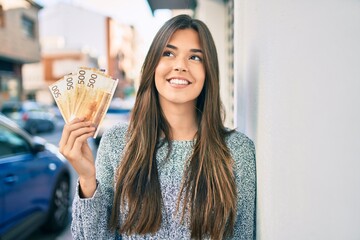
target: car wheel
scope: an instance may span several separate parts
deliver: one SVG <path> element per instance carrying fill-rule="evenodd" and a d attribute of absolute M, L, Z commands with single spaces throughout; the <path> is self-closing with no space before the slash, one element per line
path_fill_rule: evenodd
<path fill-rule="evenodd" d="M 49 215 L 44 227 L 45 230 L 55 232 L 63 230 L 68 224 L 69 220 L 69 215 L 70 193 L 70 184 L 68 176 L 62 176 L 58 180 L 54 190 L 50 207 Z"/>

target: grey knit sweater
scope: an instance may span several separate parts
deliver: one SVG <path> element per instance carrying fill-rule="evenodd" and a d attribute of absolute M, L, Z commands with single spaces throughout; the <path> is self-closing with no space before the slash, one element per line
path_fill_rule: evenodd
<path fill-rule="evenodd" d="M 179 214 L 175 214 L 178 195 L 181 185 L 185 163 L 192 152 L 193 141 L 172 141 L 172 151 L 169 159 L 164 162 L 167 152 L 167 147 L 165 143 L 157 152 L 157 160 L 159 171 L 159 178 L 163 200 L 161 229 L 155 234 L 123 236 L 110 232 L 107 226 L 112 206 L 114 191 L 114 174 L 119 164 L 125 145 L 125 136 L 128 125 L 120 124 L 113 127 L 104 134 L 98 150 L 96 161 L 96 166 L 98 186 L 93 197 L 85 199 L 80 198 L 77 189 L 73 203 L 72 226 L 71 225 L 72 234 L 74 239 L 91 239 L 95 240 L 108 239 L 169 239 L 173 240 L 182 239 L 190 239 L 190 232 L 187 223 L 180 223 L 180 219 Z M 237 216 L 235 225 L 234 234 L 231 239 L 255 239 L 255 207 L 256 185 L 255 156 L 255 149 L 252 141 L 243 134 L 238 132 L 234 132 L 225 140 L 235 161 L 235 173 L 237 188 L 238 199 L 237 208 Z M 122 213 L 120 218 L 124 218 L 124 213 Z"/>

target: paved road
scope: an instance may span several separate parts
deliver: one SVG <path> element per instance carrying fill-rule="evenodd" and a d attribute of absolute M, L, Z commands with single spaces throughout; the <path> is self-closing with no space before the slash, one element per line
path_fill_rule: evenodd
<path fill-rule="evenodd" d="M 36 231 L 27 239 L 32 240 L 72 240 L 71 234 L 70 231 L 70 225 L 71 219 L 69 219 L 69 224 L 67 228 L 62 232 L 57 234 L 49 234 L 45 233 L 40 230 Z M 49 142 L 57 146 L 61 137 L 62 130 L 64 123 L 63 121 L 59 120 L 56 128 L 54 132 L 50 133 L 37 134 L 41 137 L 45 139 Z M 74 191 L 76 184 L 77 176 L 76 172 L 72 169 L 71 170 L 71 180 L 72 178 L 71 187 L 71 191 L 70 195 L 72 200 L 74 195 Z M 97 150 L 96 146 L 92 140 L 89 140 L 89 144 L 92 149 L 94 154 L 96 154 L 96 150 Z M 71 212 L 71 209 L 68 210 Z"/>

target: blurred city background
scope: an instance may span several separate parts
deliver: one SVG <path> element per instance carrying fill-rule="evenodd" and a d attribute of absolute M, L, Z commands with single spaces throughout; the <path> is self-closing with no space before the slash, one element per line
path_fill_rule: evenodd
<path fill-rule="evenodd" d="M 164 21 L 175 15 L 184 13 L 203 20 L 209 27 L 216 43 L 220 66 L 220 91 L 226 114 L 225 125 L 245 133 L 255 142 L 257 154 L 257 239 L 267 240 L 308 239 L 360 240 L 360 126 L 360 66 L 360 1 L 348 0 L 285 1 L 280 0 L 133 0 L 0 0 L 0 107 L 2 114 L 0 117 L 0 239 L 70 239 L 71 204 L 64 200 L 67 195 L 72 199 L 77 176 L 56 151 L 64 123 L 47 86 L 81 66 L 103 69 L 119 81 L 112 103 L 103 124 L 104 128 L 120 121 L 128 121 L 138 84 L 142 63 L 154 35 Z M 89 141 L 95 155 L 101 135 Z M 41 211 L 50 210 L 55 219 L 33 214 Z M 46 170 L 41 170 L 40 162 L 46 163 Z M 46 230 L 41 226 L 48 220 Z M 27 165 L 20 166 L 20 161 L 25 161 Z M 27 210 L 20 209 L 28 203 Z M 36 196 L 40 192 L 48 196 Z M 13 168 L 21 173 L 13 173 Z M 12 118 L 16 125 L 7 119 Z"/>

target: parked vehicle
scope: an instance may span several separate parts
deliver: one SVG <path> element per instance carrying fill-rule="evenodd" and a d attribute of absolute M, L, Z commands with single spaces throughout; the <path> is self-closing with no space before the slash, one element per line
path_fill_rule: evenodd
<path fill-rule="evenodd" d="M 70 168 L 65 158 L 59 153 L 58 148 L 39 137 L 32 137 L 12 121 L 0 113 L 0 239 L 24 239 L 30 234 L 41 227 L 45 230 L 50 231 L 59 231 L 65 228 L 69 222 L 70 186 Z"/>
<path fill-rule="evenodd" d="M 56 125 L 56 118 L 54 113 L 50 111 L 47 107 L 38 103 L 34 101 L 26 101 L 22 102 L 14 101 L 4 102 L 2 106 L 1 112 L 14 121 L 20 126 L 31 134 L 33 135 L 40 132 L 44 132 L 53 131 Z"/>

